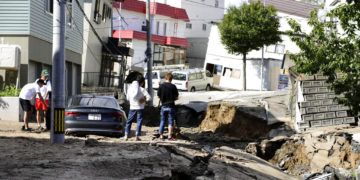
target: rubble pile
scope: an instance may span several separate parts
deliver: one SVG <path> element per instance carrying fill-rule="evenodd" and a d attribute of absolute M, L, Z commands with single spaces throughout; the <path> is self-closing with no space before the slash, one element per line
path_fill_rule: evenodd
<path fill-rule="evenodd" d="M 353 138 L 353 134 L 341 133 L 333 133 L 323 134 L 320 132 L 311 134 L 297 135 L 292 137 L 283 144 L 280 149 L 277 150 L 270 162 L 292 175 L 303 175 L 307 173 L 322 173 L 327 166 L 335 169 L 357 169 L 360 162 L 359 144 L 357 140 Z"/>

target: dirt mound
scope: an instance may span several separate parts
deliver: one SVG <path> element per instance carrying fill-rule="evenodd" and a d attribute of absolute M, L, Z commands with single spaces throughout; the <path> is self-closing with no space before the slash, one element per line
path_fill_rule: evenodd
<path fill-rule="evenodd" d="M 276 164 L 281 168 L 288 171 L 291 174 L 296 175 L 300 175 L 310 170 L 310 159 L 307 155 L 306 153 L 306 149 L 304 145 L 301 141 L 295 141 L 291 140 L 293 141 L 288 141 L 283 144 L 281 148 L 281 149 L 278 150 L 274 156 L 270 161 L 271 163 Z"/>
<path fill-rule="evenodd" d="M 268 133 L 271 128 L 267 125 L 266 116 L 266 112 L 264 108 L 257 105 L 249 104 L 235 104 L 227 102 L 217 103 L 209 104 L 207 110 L 205 118 L 200 125 L 201 131 L 210 131 L 216 133 L 222 134 L 228 136 L 240 138 L 246 140 L 254 140 L 264 136 Z"/>
<path fill-rule="evenodd" d="M 318 173 L 323 172 L 325 167 L 329 166 L 336 169 L 340 168 L 347 169 L 355 169 L 359 166 L 360 160 L 360 155 L 358 151 L 354 151 L 354 148 L 352 144 L 352 137 L 348 134 L 343 133 L 339 134 L 323 134 L 317 135 L 307 134 L 299 138 L 295 138 L 284 143 L 280 149 L 276 152 L 274 156 L 270 161 L 272 163 L 277 165 L 284 170 L 287 170 L 290 174 L 295 175 L 301 175 L 305 173 Z"/>

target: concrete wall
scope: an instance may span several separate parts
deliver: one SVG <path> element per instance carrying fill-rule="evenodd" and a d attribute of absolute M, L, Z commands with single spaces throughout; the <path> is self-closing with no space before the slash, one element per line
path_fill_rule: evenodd
<path fill-rule="evenodd" d="M 198 64 L 198 62 L 190 62 L 192 58 L 193 59 L 200 59 L 200 61 L 204 62 L 205 59 L 208 46 L 208 43 L 209 39 L 207 38 L 188 38 L 188 44 L 189 46 L 187 50 L 187 57 L 189 61 L 190 64 Z"/>
<path fill-rule="evenodd" d="M 20 111 L 21 109 L 18 97 L 0 97 L 0 120 L 3 121 L 3 120 L 10 121 L 14 121 L 19 122 L 21 118 L 21 113 Z"/>

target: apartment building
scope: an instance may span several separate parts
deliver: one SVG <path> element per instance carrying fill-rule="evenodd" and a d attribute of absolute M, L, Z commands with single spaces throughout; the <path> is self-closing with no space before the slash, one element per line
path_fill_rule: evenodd
<path fill-rule="evenodd" d="M 0 74 L 5 80 L 5 84 L 10 85 L 15 85 L 18 78 L 20 88 L 29 82 L 34 82 L 40 75 L 42 69 L 47 68 L 51 73 L 52 65 L 52 46 L 53 24 L 53 6 L 54 0 L 0 0 L 0 44 L 3 46 L 8 46 L 18 47 L 19 53 L 18 60 L 19 67 L 8 69 L 0 68 Z M 79 8 L 73 0 L 68 0 L 66 8 L 66 33 L 65 44 L 66 76 L 66 95 L 76 94 L 80 92 L 81 59 L 83 37 L 75 28 L 75 23 L 78 28 L 83 29 L 83 17 Z M 84 0 L 79 0 L 82 7 Z"/>
<path fill-rule="evenodd" d="M 157 2 L 150 2 L 151 12 L 151 40 L 152 40 L 151 44 L 153 60 L 153 65 L 157 66 L 162 65 L 184 64 L 187 63 L 186 58 L 186 53 L 188 46 L 188 40 L 185 35 L 186 22 L 189 22 L 189 18 L 185 9 Z M 113 7 L 115 8 L 113 25 L 114 29 L 112 37 L 119 38 L 121 42 L 134 50 L 133 57 L 127 59 L 127 69 L 131 70 L 143 70 L 146 66 L 145 60 L 146 40 L 146 2 L 138 0 L 127 0 L 121 3 L 116 3 Z"/>
<path fill-rule="evenodd" d="M 83 21 L 84 25 L 83 34 L 84 39 L 83 43 L 82 70 L 82 85 L 89 87 L 122 87 L 124 76 L 124 72 L 123 68 L 126 61 L 126 56 L 131 56 L 129 48 L 120 45 L 117 39 L 112 38 L 112 27 L 113 3 L 124 1 L 122 0 L 86 0 L 84 3 L 84 12 L 86 16 Z"/>
<path fill-rule="evenodd" d="M 299 52 L 299 49 L 295 43 L 291 41 L 290 37 L 286 35 L 281 35 L 282 42 L 265 47 L 264 48 L 264 54 L 262 59 L 262 50 L 252 51 L 247 54 L 247 65 L 246 69 L 247 77 L 246 81 L 247 90 L 274 90 L 283 89 L 279 85 L 279 78 L 287 78 L 280 76 L 282 67 L 283 68 L 285 60 L 289 60 L 289 54 Z M 204 69 L 208 70 L 214 74 L 214 86 L 227 89 L 243 90 L 242 84 L 243 80 L 242 73 L 242 55 L 236 55 L 228 53 L 224 46 L 221 42 L 219 30 L 217 26 L 212 26 L 209 44 L 207 51 Z M 297 20 L 305 31 L 310 31 L 310 28 L 307 23 L 310 16 L 310 12 L 320 6 L 293 0 L 282 1 L 284 0 L 263 0 L 265 4 L 274 6 L 278 12 L 277 14 L 280 20 L 280 31 L 284 32 L 291 29 L 288 23 L 289 18 Z"/>

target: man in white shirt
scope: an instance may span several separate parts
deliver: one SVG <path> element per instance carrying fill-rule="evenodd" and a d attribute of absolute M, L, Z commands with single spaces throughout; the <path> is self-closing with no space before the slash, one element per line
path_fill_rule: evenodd
<path fill-rule="evenodd" d="M 35 83 L 31 83 L 27 84 L 21 89 L 19 97 L 20 101 L 20 104 L 24 112 L 24 119 L 23 117 L 24 124 L 22 128 L 22 130 L 26 131 L 30 131 L 31 130 L 28 125 L 28 119 L 31 113 L 31 105 L 30 100 L 34 99 L 35 95 L 38 95 L 43 103 L 44 103 L 44 99 L 42 97 L 40 92 L 40 88 L 44 85 L 44 81 L 41 79 L 40 79 Z"/>
<path fill-rule="evenodd" d="M 145 104 L 146 102 L 151 100 L 151 97 L 147 91 L 143 88 L 145 84 L 145 80 L 142 74 L 138 73 L 135 80 L 130 83 L 132 84 L 128 87 L 127 92 L 127 100 L 129 101 L 130 105 L 130 109 L 128 115 L 128 119 L 126 123 L 125 130 L 125 134 L 123 138 L 125 140 L 127 140 L 130 134 L 130 131 L 132 123 L 136 118 L 137 127 L 136 130 L 136 141 L 140 141 L 142 123 Z"/>

